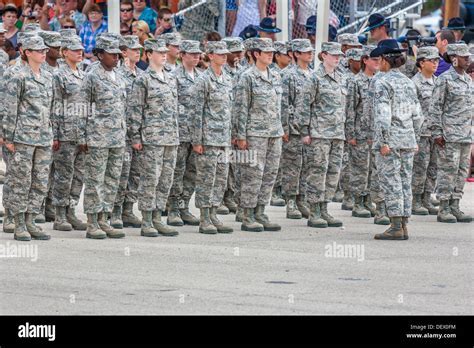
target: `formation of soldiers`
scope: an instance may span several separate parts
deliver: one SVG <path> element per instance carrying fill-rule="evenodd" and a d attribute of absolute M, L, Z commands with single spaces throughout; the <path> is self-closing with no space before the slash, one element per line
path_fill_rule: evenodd
<path fill-rule="evenodd" d="M 314 70 L 314 49 L 309 39 L 295 39 L 290 42 L 274 42 L 266 38 L 226 38 L 222 41 L 208 42 L 205 49 L 211 65 L 204 72 L 196 68 L 202 53 L 200 41 L 182 40 L 177 33 L 165 34 L 140 45 L 138 37 L 104 33 L 98 37 L 94 53 L 99 59 L 83 70 L 81 42 L 74 31 L 44 32 L 33 26 L 19 33 L 20 57 L 14 65 L 2 68 L 1 113 L 3 156 L 7 168 L 3 194 L 4 217 L 3 230 L 14 234 L 15 240 L 49 239 L 50 235 L 37 224 L 43 212 L 55 231 L 86 230 L 86 237 L 96 239 L 125 237 L 124 227 L 140 228 L 142 237 L 178 236 L 177 226 L 196 225 L 203 234 L 232 233 L 233 229 L 218 218 L 221 210 L 234 211 L 243 231 L 279 231 L 282 227 L 271 220 L 264 211 L 277 187 L 285 199 L 287 219 L 308 219 L 307 225 L 315 228 L 338 227 L 344 224 L 329 213 L 328 206 L 340 187 L 346 196 L 342 209 L 350 208 L 355 218 L 374 218 L 374 223 L 389 226 L 385 232 L 376 235 L 375 239 L 408 240 L 408 219 L 413 214 L 436 214 L 439 222 L 470 222 L 471 218 L 460 210 L 459 205 L 468 171 L 471 142 L 473 82 L 466 72 L 471 55 L 465 43 L 449 44 L 447 57 L 452 63 L 451 69 L 436 79 L 433 75 L 440 58 L 436 47 L 421 47 L 417 53 L 418 72 L 411 80 L 400 71 L 406 61 L 403 49 L 392 39 L 381 40 L 376 46 L 361 46 L 354 34 L 340 34 L 337 42 L 324 42 L 318 58 L 321 64 Z M 75 210 L 83 187 L 87 224 L 77 218 Z M 171 46 L 180 48 L 180 64 L 172 64 L 166 58 Z M 150 65 L 145 72 L 136 68 L 142 49 Z M 188 210 L 192 194 L 201 216 L 197 217 Z M 138 202 L 141 219 L 134 215 L 133 206 Z M 433 204 L 432 193 L 436 190 L 439 208 Z"/>

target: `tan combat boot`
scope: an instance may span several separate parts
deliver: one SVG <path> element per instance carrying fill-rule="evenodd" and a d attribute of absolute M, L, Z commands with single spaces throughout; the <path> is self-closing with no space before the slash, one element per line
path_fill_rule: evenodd
<path fill-rule="evenodd" d="M 177 226 L 179 227 L 184 225 L 184 222 L 181 217 L 179 209 L 178 200 L 176 197 L 170 197 L 168 201 L 169 202 L 169 206 L 167 220 L 167 224 L 171 226 Z"/>
<path fill-rule="evenodd" d="M 141 219 L 134 215 L 133 208 L 133 202 L 125 202 L 123 206 L 122 215 L 122 217 L 123 227 L 127 227 L 140 228 L 141 226 Z"/>
<path fill-rule="evenodd" d="M 371 217 L 374 217 L 376 214 L 376 208 L 372 201 L 370 194 L 366 194 L 368 195 L 363 196 L 364 207 L 371 213 Z"/>
<path fill-rule="evenodd" d="M 123 229 L 122 212 L 122 206 L 118 205 L 114 205 L 110 220 L 110 224 L 113 228 L 118 229 Z"/>
<path fill-rule="evenodd" d="M 439 209 L 437 217 L 437 221 L 439 222 L 448 223 L 456 223 L 457 221 L 456 217 L 452 214 L 450 205 L 449 204 L 449 200 L 441 200 L 440 202 Z"/>
<path fill-rule="evenodd" d="M 160 235 L 170 237 L 176 236 L 180 233 L 177 231 L 163 223 L 161 219 L 162 215 L 161 211 L 157 209 L 153 211 L 152 216 L 152 222 L 154 227 L 158 232 Z"/>
<path fill-rule="evenodd" d="M 391 220 L 391 227 L 384 232 L 379 234 L 374 235 L 374 239 L 381 240 L 406 240 L 405 236 L 404 235 L 404 231 L 402 225 L 402 217 L 392 217 Z"/>
<path fill-rule="evenodd" d="M 310 214 L 310 210 L 308 205 L 306 201 L 305 195 L 297 195 L 296 198 L 296 204 L 299 211 L 300 211 L 303 218 L 308 219 Z"/>
<path fill-rule="evenodd" d="M 286 204 L 286 218 L 291 219 L 300 219 L 302 218 L 302 214 L 301 213 L 297 208 L 296 203 L 296 196 L 288 196 Z"/>
<path fill-rule="evenodd" d="M 25 213 L 19 213 L 14 216 L 15 227 L 14 230 L 14 239 L 20 241 L 31 241 L 31 236 L 29 232 L 27 230 L 25 222 Z"/>
<path fill-rule="evenodd" d="M 371 212 L 365 208 L 364 201 L 364 196 L 356 195 L 354 195 L 354 203 L 352 211 L 352 215 L 353 217 L 364 218 L 370 218 L 371 216 Z"/>
<path fill-rule="evenodd" d="M 86 238 L 95 239 L 104 239 L 108 236 L 107 235 L 104 231 L 101 230 L 98 224 L 98 215 L 97 213 L 93 213 L 91 214 L 87 214 L 87 227 Z"/>
<path fill-rule="evenodd" d="M 233 231 L 234 230 L 230 227 L 225 225 L 218 219 L 217 214 L 217 207 L 213 207 L 210 209 L 210 213 L 209 216 L 212 223 L 216 228 L 219 234 L 220 233 L 232 233 Z"/>
<path fill-rule="evenodd" d="M 13 215 L 11 214 L 10 210 L 6 209 L 5 210 L 5 216 L 3 220 L 3 231 L 6 233 L 14 233 L 15 227 L 15 219 Z"/>
<path fill-rule="evenodd" d="M 35 222 L 35 214 L 27 213 L 25 215 L 25 221 L 26 227 L 32 238 L 32 239 L 41 240 L 49 240 L 51 237 L 48 233 L 42 230 L 41 227 L 37 226 Z"/>
<path fill-rule="evenodd" d="M 353 199 L 352 194 L 348 191 L 343 191 L 343 198 L 341 206 L 341 210 L 352 211 L 353 207 Z"/>
<path fill-rule="evenodd" d="M 233 196 L 233 192 L 230 190 L 226 190 L 225 194 L 224 195 L 224 205 L 228 208 L 229 212 L 234 213 L 236 213 L 237 209 L 237 205 L 235 201 Z"/>
<path fill-rule="evenodd" d="M 262 225 L 263 225 L 265 231 L 279 231 L 281 230 L 281 226 L 279 224 L 271 222 L 266 214 L 264 213 L 265 205 L 257 205 L 256 209 L 255 210 L 255 220 Z"/>
<path fill-rule="evenodd" d="M 200 218 L 199 233 L 208 234 L 217 234 L 218 232 L 217 228 L 214 226 L 210 218 L 210 208 L 206 207 L 207 208 L 200 208 Z"/>
<path fill-rule="evenodd" d="M 281 187 L 276 187 L 276 185 L 273 189 L 270 204 L 272 206 L 282 206 L 282 207 L 286 205 L 286 203 L 282 196 L 281 191 Z"/>
<path fill-rule="evenodd" d="M 53 230 L 64 231 L 70 231 L 73 229 L 71 224 L 67 221 L 66 214 L 66 207 L 56 206 L 55 220 L 53 224 Z"/>
<path fill-rule="evenodd" d="M 104 212 L 100 212 L 102 213 L 98 213 L 98 224 L 101 230 L 105 232 L 108 238 L 121 238 L 125 237 L 125 233 L 123 231 L 115 229 L 111 226 L 109 224 L 107 220 L 107 217 L 108 213 Z"/>
<path fill-rule="evenodd" d="M 243 231 L 256 232 L 260 232 L 264 231 L 264 226 L 260 223 L 255 220 L 254 212 L 254 208 L 243 208 L 243 213 L 241 229 Z"/>
<path fill-rule="evenodd" d="M 321 214 L 321 208 L 320 203 L 310 204 L 310 215 L 307 224 L 309 227 L 320 228 L 327 228 L 328 224 L 326 220 L 322 219 Z"/>
<path fill-rule="evenodd" d="M 425 208 L 429 211 L 429 215 L 437 215 L 438 213 L 438 209 L 432 202 L 431 197 L 431 193 L 429 192 L 425 192 L 423 195 L 422 203 Z"/>
<path fill-rule="evenodd" d="M 87 230 L 87 224 L 85 223 L 77 217 L 75 211 L 75 207 L 71 206 L 67 207 L 66 208 L 66 216 L 67 220 L 72 226 L 74 230 L 83 231 Z"/>
<path fill-rule="evenodd" d="M 387 215 L 384 202 L 380 202 L 376 203 L 376 213 L 374 219 L 374 224 L 381 225 L 391 225 L 390 220 Z"/>
<path fill-rule="evenodd" d="M 179 213 L 182 220 L 185 225 L 198 226 L 199 226 L 200 220 L 190 212 L 189 207 L 189 198 L 185 198 L 181 200 L 180 208 L 179 209 Z"/>
<path fill-rule="evenodd" d="M 153 213 L 153 211 L 141 211 L 142 216 L 141 235 L 141 236 L 148 237 L 158 237 L 158 232 L 154 227 L 152 219 Z"/>
<path fill-rule="evenodd" d="M 328 209 L 328 202 L 322 202 L 321 204 L 320 202 L 321 212 L 321 218 L 327 221 L 328 227 L 341 227 L 343 224 L 341 220 L 335 218 L 331 215 L 329 214 Z"/>
<path fill-rule="evenodd" d="M 451 212 L 456 218 L 457 222 L 464 223 L 469 223 L 472 221 L 472 217 L 466 214 L 462 211 L 460 209 L 460 200 L 458 199 L 453 199 L 451 200 L 450 201 L 450 206 Z"/>
<path fill-rule="evenodd" d="M 422 199 L 421 194 L 413 194 L 412 205 L 412 214 L 415 215 L 429 215 L 429 213 L 428 209 L 423 206 L 422 203 Z"/>

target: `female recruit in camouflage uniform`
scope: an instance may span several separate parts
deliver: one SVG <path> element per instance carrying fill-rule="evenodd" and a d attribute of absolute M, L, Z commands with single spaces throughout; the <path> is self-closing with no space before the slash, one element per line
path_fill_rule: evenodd
<path fill-rule="evenodd" d="M 32 239 L 50 239 L 50 235 L 42 231 L 40 227 L 35 225 L 34 217 L 40 213 L 42 203 L 47 194 L 48 175 L 51 162 L 51 149 L 53 136 L 50 118 L 53 104 L 52 74 L 39 67 L 44 61 L 47 47 L 39 36 L 31 36 L 22 42 L 23 54 L 27 56 L 28 63 L 19 69 L 11 78 L 5 92 L 6 113 L 4 123 L 4 134 L 6 146 L 11 154 L 7 176 L 10 192 L 5 206 L 14 215 L 15 221 L 14 239 L 27 242 Z"/>

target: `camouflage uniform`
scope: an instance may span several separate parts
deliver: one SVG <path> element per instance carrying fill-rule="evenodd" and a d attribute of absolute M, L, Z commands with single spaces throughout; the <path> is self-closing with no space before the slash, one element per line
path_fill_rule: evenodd
<path fill-rule="evenodd" d="M 12 76 L 5 91 L 4 100 L 6 113 L 4 123 L 4 142 L 14 144 L 15 152 L 11 156 L 7 175 L 10 192 L 5 206 L 15 217 L 15 239 L 22 240 L 30 240 L 31 236 L 38 239 L 50 239 L 49 235 L 34 225 L 34 217 L 40 213 L 42 203 L 46 196 L 49 170 L 51 162 L 51 147 L 53 137 L 50 116 L 53 105 L 53 97 L 52 78 L 51 74 L 41 68 L 39 77 L 35 75 L 29 65 L 25 65 Z M 43 41 L 40 37 L 30 37 L 23 42 L 23 49 L 46 49 Z"/>
<path fill-rule="evenodd" d="M 0 78 L 2 77 L 4 73 L 8 66 L 9 62 L 9 58 L 7 54 L 2 50 L 0 50 Z"/>
<path fill-rule="evenodd" d="M 470 222 L 471 218 L 463 214 L 459 209 L 459 202 L 462 197 L 465 180 L 468 175 L 470 156 L 470 148 L 473 141 L 472 127 L 473 111 L 472 103 L 473 89 L 473 83 L 468 74 L 458 74 L 452 66 L 448 71 L 440 75 L 436 80 L 429 114 L 431 118 L 430 127 L 433 139 L 443 137 L 446 143 L 444 147 L 438 147 L 437 197 L 441 201 L 438 219 L 442 218 L 439 214 L 453 214 L 459 222 Z M 468 56 L 470 54 L 466 44 L 448 44 L 448 55 Z"/>
<path fill-rule="evenodd" d="M 314 101 L 315 96 L 313 71 L 311 69 L 303 70 L 299 65 L 295 64 L 283 70 L 282 75 L 283 94 L 282 99 L 282 122 L 284 133 L 289 135 L 289 141 L 283 143 L 280 166 L 282 174 L 282 190 L 287 202 L 287 217 L 298 218 L 298 213 L 293 211 L 292 206 L 297 201 L 300 209 L 306 193 L 306 180 L 308 168 L 306 149 L 301 140 L 301 135 L 298 128 L 294 124 L 296 115 L 302 118 L 308 118 L 311 112 L 311 105 Z M 308 39 L 296 39 L 291 42 L 294 51 L 303 52 L 314 51 Z"/>
<path fill-rule="evenodd" d="M 242 73 L 235 94 L 235 102 L 233 112 L 237 127 L 237 140 L 247 140 L 249 154 L 255 153 L 257 163 L 240 163 L 241 187 L 240 206 L 246 210 L 247 220 L 244 220 L 243 228 L 254 223 L 253 210 L 256 206 L 255 217 L 258 222 L 257 227 L 260 232 L 262 227 L 271 230 L 282 228 L 269 222 L 267 217 L 264 222 L 263 217 L 264 206 L 268 204 L 278 171 L 281 153 L 283 129 L 281 122 L 281 104 L 282 88 L 280 76 L 267 67 L 266 76 L 254 66 Z M 274 51 L 271 39 L 255 39 L 254 47 L 264 51 Z"/>
<path fill-rule="evenodd" d="M 180 46 L 181 42 L 181 37 L 180 33 L 176 32 L 172 32 L 170 33 L 166 33 L 159 36 L 158 38 L 161 39 L 165 40 L 167 46 L 171 45 L 176 46 Z M 177 61 L 173 64 L 167 61 L 166 62 L 163 69 L 170 74 L 181 65 Z"/>
<path fill-rule="evenodd" d="M 412 194 L 411 183 L 414 153 L 416 149 L 423 118 L 414 83 L 410 80 L 397 69 L 392 69 L 375 82 L 374 123 L 374 141 L 373 148 L 376 152 L 375 159 L 377 165 L 380 184 L 384 193 L 386 209 L 389 217 L 411 217 Z M 392 151 L 386 156 L 380 155 L 380 148 L 386 144 Z"/>
<path fill-rule="evenodd" d="M 129 133 L 133 144 L 143 144 L 143 149 L 141 155 L 141 176 L 138 191 L 139 195 L 138 204 L 142 213 L 157 210 L 162 211 L 166 209 L 166 204 L 173 181 L 173 176 L 176 163 L 177 151 L 179 139 L 177 91 L 176 79 L 163 70 L 163 78 L 155 71 L 149 68 L 146 72 L 135 80 L 131 94 L 128 100 L 128 108 L 130 116 Z M 166 52 L 164 45 L 164 40 L 154 40 L 150 39 L 145 41 L 145 48 Z"/>

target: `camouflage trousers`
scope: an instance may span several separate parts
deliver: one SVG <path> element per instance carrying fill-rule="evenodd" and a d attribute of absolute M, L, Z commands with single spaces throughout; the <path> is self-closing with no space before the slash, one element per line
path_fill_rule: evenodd
<path fill-rule="evenodd" d="M 424 192 L 431 193 L 434 191 L 436 181 L 437 167 L 437 149 L 434 142 L 430 136 L 422 136 L 418 145 L 420 150 L 415 154 L 414 159 L 412 186 L 413 194 L 423 194 Z"/>
<path fill-rule="evenodd" d="M 141 155 L 141 162 L 142 166 L 138 191 L 139 196 L 138 201 L 138 208 L 142 211 L 152 211 L 158 209 L 162 211 L 166 210 L 166 203 L 173 183 L 173 179 L 177 156 L 178 146 L 154 146 L 144 145 Z"/>
<path fill-rule="evenodd" d="M 461 199 L 463 195 L 463 189 L 465 184 L 465 180 L 468 176 L 470 163 L 470 158 L 471 144 L 467 143 L 448 143 L 448 141 L 442 149 L 438 145 L 437 174 L 437 189 L 436 191 L 438 200 Z"/>
<path fill-rule="evenodd" d="M 282 177 L 282 190 L 285 197 L 291 196 L 295 196 L 300 194 L 304 195 L 306 192 L 306 179 L 308 168 L 306 149 L 302 142 L 300 135 L 289 135 L 289 142 L 283 142 L 280 166 Z"/>
<path fill-rule="evenodd" d="M 370 190 L 369 188 L 371 200 L 375 203 L 383 203 L 384 201 L 384 194 L 382 188 L 380 184 L 379 175 L 377 165 L 375 159 L 376 153 L 378 153 L 378 150 L 372 150 L 372 155 L 370 181 Z"/>
<path fill-rule="evenodd" d="M 240 166 L 241 164 L 237 162 L 239 161 L 235 161 L 230 163 L 231 170 L 230 168 L 229 173 L 233 175 L 233 188 L 232 188 L 234 193 L 233 195 L 235 203 L 240 206 L 241 185 L 240 176 Z M 236 149 L 234 149 L 234 151 L 239 151 Z"/>
<path fill-rule="evenodd" d="M 413 162 L 415 152 L 411 149 L 392 149 L 388 155 L 382 156 L 379 151 L 375 152 L 375 160 L 377 165 L 379 182 L 383 192 L 388 217 L 410 217 L 412 209 L 412 188 L 411 184 L 412 180 Z"/>
<path fill-rule="evenodd" d="M 131 202 L 133 203 L 137 202 L 137 193 L 140 177 L 140 165 L 139 161 L 140 153 L 132 148 L 131 144 L 127 144 L 125 148 L 124 156 L 120 178 L 118 191 L 115 198 L 115 206 L 122 206 L 124 202 Z"/>
<path fill-rule="evenodd" d="M 369 194 L 371 168 L 373 160 L 372 145 L 370 145 L 365 141 L 361 140 L 354 146 L 350 146 L 349 149 L 351 173 L 349 183 L 350 191 L 357 196 L 365 196 Z"/>
<path fill-rule="evenodd" d="M 7 173 L 7 177 L 9 192 L 5 207 L 10 210 L 12 214 L 16 214 L 26 212 L 36 215 L 40 213 L 42 204 L 47 194 L 47 190 L 49 171 L 52 159 L 51 147 L 44 147 L 15 143 L 15 152 L 9 156 L 9 163 Z"/>
<path fill-rule="evenodd" d="M 332 201 L 338 185 L 340 171 L 342 165 L 344 144 L 344 140 L 318 139 L 312 138 L 311 144 L 307 146 L 308 164 L 308 175 L 306 180 L 307 190 L 307 199 L 308 203 L 313 204 Z"/>
<path fill-rule="evenodd" d="M 351 146 L 346 142 L 344 142 L 343 158 L 342 163 L 339 182 L 339 188 L 343 191 L 351 191 L 350 185 L 351 169 L 350 152 L 350 148 Z"/>
<path fill-rule="evenodd" d="M 174 171 L 173 183 L 170 191 L 169 198 L 172 199 L 182 200 L 188 203 L 195 189 L 196 175 L 196 153 L 192 150 L 192 146 L 190 142 L 185 142 L 178 145 L 177 152 L 176 165 Z"/>
<path fill-rule="evenodd" d="M 197 208 L 205 208 L 216 207 L 220 205 L 223 199 L 227 183 L 229 169 L 228 152 L 225 147 L 204 146 L 204 153 L 200 155 L 196 155 L 196 189 L 195 204 Z"/>
<path fill-rule="evenodd" d="M 54 169 L 55 167 L 52 194 L 52 201 L 54 206 L 59 206 L 64 207 L 69 206 L 74 207 L 78 204 L 83 185 L 85 162 L 85 153 L 79 151 L 79 146 L 74 143 L 68 142 L 61 142 L 59 150 L 54 152 L 53 153 Z"/>
<path fill-rule="evenodd" d="M 2 147 L 2 157 L 5 164 L 5 181 L 3 185 L 2 196 L 2 203 L 4 207 L 6 207 L 6 203 L 8 199 L 9 191 L 10 193 L 8 182 L 8 178 L 9 164 L 11 160 L 12 155 L 5 146 L 4 144 Z"/>
<path fill-rule="evenodd" d="M 116 148 L 105 148 L 89 147 L 85 157 L 84 186 L 84 213 L 91 214 L 103 212 L 107 213 L 112 211 L 119 184 L 124 154 L 124 147 Z"/>
<path fill-rule="evenodd" d="M 240 199 L 240 206 L 243 208 L 254 208 L 258 205 L 265 205 L 269 204 L 273 187 L 277 177 L 282 147 L 282 141 L 281 137 L 273 137 L 269 138 L 259 137 L 247 137 L 248 149 L 250 155 L 249 158 L 255 158 L 255 164 L 253 160 L 246 163 L 239 163 L 241 188 Z"/>

